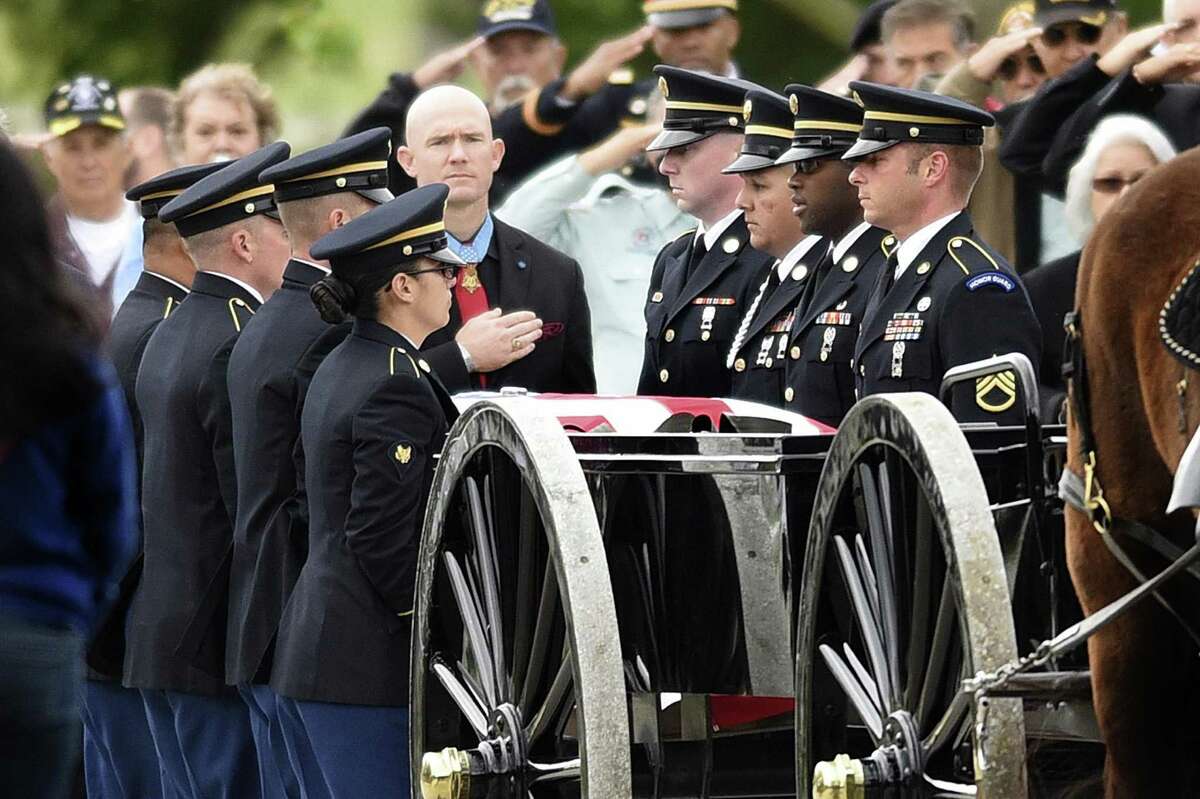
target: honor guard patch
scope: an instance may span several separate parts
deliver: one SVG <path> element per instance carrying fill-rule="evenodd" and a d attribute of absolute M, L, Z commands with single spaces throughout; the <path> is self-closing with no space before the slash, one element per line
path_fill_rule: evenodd
<path fill-rule="evenodd" d="M 736 298 L 728 297 L 697 297 L 691 301 L 691 305 L 708 306 L 732 306 L 736 304 Z"/>
<path fill-rule="evenodd" d="M 815 324 L 820 325 L 829 325 L 848 326 L 852 324 L 852 314 L 848 312 L 829 311 L 821 314 L 815 319 Z"/>
<path fill-rule="evenodd" d="M 992 413 L 1001 413 L 1012 407 L 1016 398 L 1016 378 L 1011 370 L 998 373 L 976 379 L 975 393 L 977 405 L 985 411 Z"/>
<path fill-rule="evenodd" d="M 906 341 L 919 339 L 924 325 L 924 320 L 920 318 L 918 314 L 905 312 L 906 313 L 897 313 L 887 322 L 883 339 L 885 341 Z"/>
<path fill-rule="evenodd" d="M 1010 293 L 1015 290 L 1017 285 L 1014 278 L 1000 271 L 989 271 L 970 276 L 965 282 L 967 290 L 973 292 L 989 286 L 994 286 L 1001 289 L 1006 293 Z"/>

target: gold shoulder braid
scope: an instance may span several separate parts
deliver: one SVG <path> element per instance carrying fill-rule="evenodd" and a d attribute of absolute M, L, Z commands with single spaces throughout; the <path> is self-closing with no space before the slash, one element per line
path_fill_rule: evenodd
<path fill-rule="evenodd" d="M 958 251 L 963 247 L 964 243 L 970 245 L 984 257 L 995 271 L 1003 271 L 989 253 L 979 244 L 970 238 L 962 236 L 957 236 L 950 239 L 948 246 L 948 252 L 958 265 L 965 275 L 970 275 L 971 271 L 961 258 Z"/>
<path fill-rule="evenodd" d="M 252 317 L 255 313 L 243 299 L 235 297 L 228 300 L 228 308 L 232 318 L 236 331 L 240 333 L 242 329 L 242 322 L 237 313 L 236 308 L 240 308 L 248 312 Z"/>
<path fill-rule="evenodd" d="M 403 348 L 397 347 L 392 347 L 389 354 L 389 375 L 396 375 L 395 365 L 397 352 L 406 357 L 412 366 L 414 372 L 419 379 L 421 372 L 415 360 Z"/>

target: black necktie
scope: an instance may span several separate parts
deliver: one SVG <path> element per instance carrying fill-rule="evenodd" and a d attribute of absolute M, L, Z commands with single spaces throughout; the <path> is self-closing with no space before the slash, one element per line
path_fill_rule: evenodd
<path fill-rule="evenodd" d="M 888 256 L 886 263 L 884 279 L 885 281 L 883 295 L 884 297 L 890 291 L 894 284 L 896 279 L 896 272 L 898 268 L 898 248 Z"/>
<path fill-rule="evenodd" d="M 698 235 L 693 243 L 687 265 L 685 281 L 690 280 L 698 265 L 702 260 L 707 252 L 703 235 Z"/>

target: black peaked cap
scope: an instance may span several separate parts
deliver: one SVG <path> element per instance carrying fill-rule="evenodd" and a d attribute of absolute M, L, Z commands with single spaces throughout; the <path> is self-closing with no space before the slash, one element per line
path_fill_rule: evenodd
<path fill-rule="evenodd" d="M 665 99 L 665 116 L 662 132 L 645 148 L 649 151 L 668 149 L 689 144 L 723 131 L 741 133 L 744 129 L 744 101 L 747 91 L 762 88 L 745 80 L 715 76 L 707 73 L 658 64 L 653 70 L 659 78 L 659 89 Z"/>
<path fill-rule="evenodd" d="M 163 173 L 133 187 L 127 191 L 125 197 L 129 200 L 139 203 L 140 214 L 146 219 L 156 219 L 160 210 L 167 204 L 197 182 L 227 166 L 227 162 L 219 162 L 184 166 Z"/>
<path fill-rule="evenodd" d="M 854 80 L 850 85 L 855 97 L 864 106 L 863 125 L 856 143 L 842 157 L 852 160 L 903 142 L 977 146 L 983 143 L 983 128 L 995 125 L 994 117 L 972 105 L 953 98 L 917 90 L 905 89 Z"/>
<path fill-rule="evenodd" d="M 180 234 L 186 237 L 209 231 L 257 214 L 267 214 L 278 218 L 273 194 L 274 186 L 260 183 L 259 175 L 265 169 L 286 159 L 291 152 L 288 142 L 277 141 L 239 159 L 225 164 L 223 168 L 197 182 L 160 210 L 159 217 L 161 221 L 175 223 Z"/>
<path fill-rule="evenodd" d="M 264 169 L 259 176 L 260 184 L 274 184 L 276 202 L 287 202 L 352 191 L 377 204 L 389 201 L 394 197 L 387 189 L 388 161 L 391 151 L 391 130 L 386 127 L 376 127 L 309 151 Z"/>
<path fill-rule="evenodd" d="M 801 84 L 789 84 L 785 90 L 793 117 L 793 135 L 790 148 L 779 157 L 777 163 L 784 164 L 831 156 L 840 156 L 854 145 L 862 127 L 863 107 L 852 100 Z"/>
<path fill-rule="evenodd" d="M 745 133 L 739 157 L 722 171 L 726 173 L 737 173 L 755 171 L 775 166 L 778 158 L 790 146 L 792 138 L 792 115 L 787 98 L 762 88 L 747 91 L 742 114 L 745 121 Z"/>

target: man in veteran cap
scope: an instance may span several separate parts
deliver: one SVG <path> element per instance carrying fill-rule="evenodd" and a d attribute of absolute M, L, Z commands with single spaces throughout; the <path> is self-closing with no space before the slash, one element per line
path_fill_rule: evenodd
<path fill-rule="evenodd" d="M 286 235 L 278 219 L 272 186 L 261 184 L 259 173 L 289 156 L 289 145 L 277 142 L 229 164 L 191 186 L 159 211 L 159 220 L 176 225 L 199 269 L 186 302 L 156 328 L 143 357 L 135 394 L 144 422 L 143 514 L 145 555 L 142 582 L 132 607 L 125 664 L 125 683 L 141 690 L 165 777 L 182 796 L 239 797 L 258 795 L 261 789 L 247 707 L 225 683 L 223 610 L 206 604 L 221 593 L 209 590 L 227 579 L 237 501 L 227 371 L 229 356 L 238 335 L 266 297 L 278 287 L 288 252 Z"/>
<path fill-rule="evenodd" d="M 793 212 L 808 233 L 822 236 L 829 244 L 792 315 L 783 344 L 777 346 L 777 353 L 786 353 L 783 400 L 784 407 L 836 427 L 855 401 L 853 373 L 850 367 L 855 341 L 865 307 L 888 254 L 881 244 L 888 232 L 865 221 L 855 188 L 847 181 L 853 164 L 840 158 L 854 144 L 862 123 L 863 109 L 854 101 L 796 83 L 785 88 L 794 114 L 792 145 L 777 161 L 794 169 L 788 182 Z"/>
<path fill-rule="evenodd" d="M 298 796 L 300 791 L 281 736 L 277 699 L 268 684 L 271 672 L 271 646 L 284 607 L 304 562 L 307 546 L 307 507 L 297 482 L 299 416 L 312 375 L 326 354 L 346 335 L 345 327 L 333 328 L 320 318 L 308 295 L 312 286 L 329 273 L 328 263 L 314 259 L 310 251 L 314 242 L 388 200 L 386 163 L 391 150 L 389 129 L 375 128 L 266 167 L 258 176 L 261 184 L 274 186 L 274 198 L 291 247 L 281 286 L 246 323 L 229 357 L 228 380 L 238 503 L 234 526 L 232 563 L 229 576 L 225 658 L 225 683 L 237 687 L 248 707 L 265 796 Z"/>
<path fill-rule="evenodd" d="M 857 189 L 865 220 L 893 233 L 882 241 L 890 254 L 867 306 L 852 363 L 859 395 L 898 391 L 921 391 L 938 396 L 942 376 L 954 366 L 1017 352 L 1028 357 L 1037 372 L 1041 334 L 1023 285 L 1004 258 L 975 237 L 970 217 L 965 209 L 982 167 L 983 128 L 994 124 L 991 115 L 961 101 L 917 91 L 856 82 L 850 85 L 866 109 L 858 140 L 842 158 L 856 162 L 849 180 Z M 961 422 L 986 421 L 1002 424 L 1023 424 L 1026 410 L 1021 406 L 1014 373 L 1007 371 L 976 379 L 973 389 L 960 385 L 951 396 L 950 409 Z"/>
<path fill-rule="evenodd" d="M 666 151 L 658 169 L 667 179 L 678 207 L 700 219 L 700 227 L 668 244 L 660 253 L 653 267 L 645 310 L 647 330 L 638 394 L 726 398 L 731 392 L 731 376 L 724 363 L 740 321 L 773 258 L 751 247 L 749 230 L 737 201 L 741 178 L 720 171 L 739 157 L 745 125 L 744 106 L 745 93 L 756 86 L 743 81 L 660 65 L 654 68 L 667 103 L 663 131 L 646 149 Z"/>
<path fill-rule="evenodd" d="M 797 302 L 815 274 L 815 268 L 829 246 L 819 235 L 808 235 L 793 212 L 788 180 L 794 167 L 775 163 L 789 147 L 792 139 L 792 116 L 788 100 L 772 91 L 753 89 L 746 94 L 744 113 L 746 128 L 740 156 L 722 172 L 739 175 L 744 183 L 736 201 L 743 213 L 753 247 L 776 258 L 743 315 L 725 363 L 733 371 L 731 396 L 778 406 L 782 405 L 787 330 Z"/>
<path fill-rule="evenodd" d="M 646 0 L 642 6 L 648 22 L 654 28 L 653 49 L 662 63 L 676 67 L 730 77 L 738 77 L 738 71 L 731 57 L 740 37 L 740 24 L 737 18 L 738 0 Z"/>

